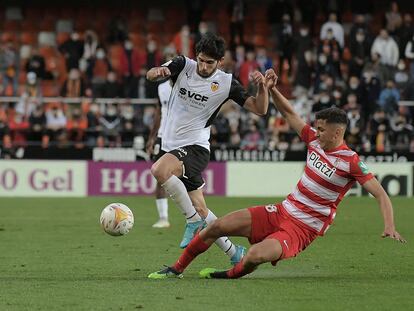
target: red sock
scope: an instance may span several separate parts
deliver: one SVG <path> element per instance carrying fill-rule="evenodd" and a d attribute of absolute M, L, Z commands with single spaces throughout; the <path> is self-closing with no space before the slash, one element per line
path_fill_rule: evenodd
<path fill-rule="evenodd" d="M 207 250 L 211 245 L 206 244 L 200 237 L 198 232 L 189 244 L 176 262 L 173 266 L 174 269 L 180 273 L 184 271 L 189 264 L 193 261 L 195 257 Z"/>
<path fill-rule="evenodd" d="M 255 267 L 254 267 L 247 269 L 245 268 L 243 264 L 243 260 L 238 263 L 231 269 L 227 271 L 227 277 L 230 278 L 239 278 L 250 273 L 254 271 Z"/>

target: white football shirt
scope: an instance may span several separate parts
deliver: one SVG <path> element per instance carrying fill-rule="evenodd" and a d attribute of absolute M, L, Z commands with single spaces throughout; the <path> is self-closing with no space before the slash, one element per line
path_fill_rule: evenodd
<path fill-rule="evenodd" d="M 174 83 L 169 101 L 164 123 L 162 142 L 162 150 L 167 152 L 180 147 L 191 145 L 199 145 L 209 150 L 210 126 L 223 104 L 229 99 L 231 99 L 242 106 L 249 96 L 240 84 L 232 76 L 218 69 L 210 77 L 201 77 L 197 72 L 197 62 L 183 56 L 178 56 L 171 61 L 165 64 L 171 70 L 171 79 Z"/>

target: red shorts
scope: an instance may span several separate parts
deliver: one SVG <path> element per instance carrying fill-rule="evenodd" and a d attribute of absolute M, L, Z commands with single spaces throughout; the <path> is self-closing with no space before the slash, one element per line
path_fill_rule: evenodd
<path fill-rule="evenodd" d="M 281 204 L 275 205 L 257 206 L 248 208 L 251 215 L 252 222 L 251 229 L 251 235 L 248 241 L 252 244 L 256 244 L 266 239 L 275 239 L 279 241 L 282 247 L 282 254 L 279 260 L 296 256 L 300 252 L 304 250 L 317 236 L 318 234 L 301 227 L 293 222 L 285 213 Z"/>

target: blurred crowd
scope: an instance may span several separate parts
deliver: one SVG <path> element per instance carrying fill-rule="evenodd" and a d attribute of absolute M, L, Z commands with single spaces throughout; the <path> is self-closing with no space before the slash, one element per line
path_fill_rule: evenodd
<path fill-rule="evenodd" d="M 350 120 L 346 138 L 349 145 L 358 150 L 383 152 L 393 150 L 414 151 L 414 106 L 400 104 L 414 100 L 414 32 L 413 15 L 401 10 L 397 1 L 392 1 L 372 14 L 373 1 L 291 1 L 287 0 L 267 1 L 260 5 L 253 1 L 230 0 L 216 12 L 203 1 L 183 1 L 185 12 L 175 11 L 174 23 L 167 8 L 147 8 L 125 17 L 120 14 L 109 15 L 105 27 L 97 25 L 93 28 L 81 27 L 77 24 L 81 17 L 76 15 L 53 21 L 54 31 L 39 31 L 33 38 L 23 29 L 13 29 L 13 21 L 24 22 L 33 9 L 13 7 L 4 11 L 5 19 L 11 21 L 1 32 L 0 67 L 0 96 L 16 96 L 19 100 L 11 101 L 6 98 L 0 102 L 0 137 L 4 151 L 31 145 L 47 148 L 51 146 L 83 148 L 87 147 L 144 146 L 153 123 L 155 105 L 118 104 L 117 98 L 157 98 L 157 85 L 145 80 L 147 70 L 178 54 L 194 57 L 194 47 L 203 34 L 210 31 L 224 36 L 228 44 L 222 67 L 224 71 L 232 73 L 251 94 L 255 94 L 255 87 L 250 78 L 252 71 L 273 68 L 278 72 L 280 89 L 292 102 L 297 110 L 307 121 L 312 122 L 316 111 L 336 105 L 347 111 Z M 212 146 L 238 148 L 245 150 L 303 150 L 304 146 L 275 109 L 271 108 L 266 118 L 259 118 L 232 104 L 226 104 L 212 126 Z M 74 98 L 70 104 L 60 100 L 46 104 L 42 99 L 48 96 Z M 98 104 L 96 98 L 113 98 L 110 104 Z M 134 15 L 143 20 L 147 28 L 134 24 Z M 166 24 L 165 29 L 153 25 Z"/>

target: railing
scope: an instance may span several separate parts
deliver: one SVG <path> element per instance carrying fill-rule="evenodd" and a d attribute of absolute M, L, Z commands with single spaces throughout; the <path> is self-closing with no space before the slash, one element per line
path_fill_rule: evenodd
<path fill-rule="evenodd" d="M 159 99 L 153 98 L 135 98 L 131 99 L 127 98 L 98 98 L 80 97 L 76 98 L 72 97 L 73 98 L 65 97 L 41 97 L 42 102 L 47 103 L 54 103 L 58 102 L 72 104 L 80 103 L 85 101 L 89 101 L 100 104 L 157 104 Z M 20 100 L 20 97 L 0 97 L 0 103 L 17 102 Z"/>

